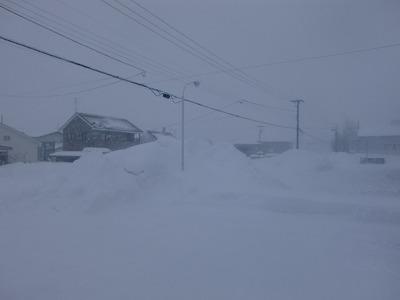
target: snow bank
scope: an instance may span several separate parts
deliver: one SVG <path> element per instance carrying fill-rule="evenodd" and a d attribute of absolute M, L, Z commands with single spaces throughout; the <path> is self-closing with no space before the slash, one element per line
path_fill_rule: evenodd
<path fill-rule="evenodd" d="M 106 205 L 106 201 L 112 206 L 119 202 L 132 201 L 142 198 L 149 198 L 155 192 L 166 195 L 168 199 L 177 197 L 179 192 L 181 197 L 185 194 L 193 196 L 197 190 L 210 193 L 217 191 L 234 190 L 242 190 L 253 184 L 252 179 L 255 174 L 247 159 L 237 152 L 233 146 L 228 144 L 215 144 L 205 141 L 188 141 L 186 145 L 186 170 L 184 174 L 180 171 L 180 157 L 179 146 L 175 140 L 166 138 L 157 141 L 106 154 L 96 153 L 88 153 L 78 160 L 71 164 L 57 163 L 20 164 L 10 165 L 0 169 L 0 177 L 4 185 L 14 186 L 18 181 L 18 189 L 1 189 L 0 194 L 1 198 L 0 207 L 13 210 L 26 207 L 30 209 L 37 205 L 49 205 L 54 209 L 76 208 L 86 210 L 93 206 Z"/>
<path fill-rule="evenodd" d="M 0 190 L 0 212 L 5 210 L 31 209 L 37 206 L 60 210 L 65 209 L 89 210 L 114 206 L 119 203 L 132 202 L 157 198 L 162 194 L 165 202 L 174 199 L 198 199 L 217 194 L 227 197 L 233 194 L 246 194 L 293 195 L 312 198 L 323 196 L 325 200 L 333 195 L 337 195 L 355 198 L 361 196 L 375 197 L 380 196 L 400 197 L 399 160 L 393 159 L 390 165 L 379 166 L 359 164 L 357 155 L 341 154 L 322 154 L 306 151 L 288 151 L 275 157 L 255 160 L 250 160 L 239 152 L 230 144 L 198 140 L 188 140 L 186 144 L 186 169 L 183 174 L 180 170 L 180 148 L 175 139 L 162 138 L 157 141 L 106 154 L 96 153 L 88 153 L 72 164 L 56 163 L 14 164 L 0 168 L 0 178 L 2 186 L 7 187 Z"/>

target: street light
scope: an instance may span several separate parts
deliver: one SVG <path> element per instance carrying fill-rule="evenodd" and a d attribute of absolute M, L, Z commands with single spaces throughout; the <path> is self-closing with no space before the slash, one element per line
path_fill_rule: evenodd
<path fill-rule="evenodd" d="M 184 171 L 184 109 L 185 97 L 185 93 L 186 87 L 190 85 L 195 85 L 193 86 L 197 87 L 201 84 L 200 83 L 199 81 L 191 81 L 193 82 L 189 82 L 184 85 L 182 93 L 181 106 L 181 170 Z"/>

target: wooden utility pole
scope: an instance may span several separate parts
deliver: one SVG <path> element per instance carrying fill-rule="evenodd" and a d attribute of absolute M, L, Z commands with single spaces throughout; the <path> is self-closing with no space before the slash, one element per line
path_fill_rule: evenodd
<path fill-rule="evenodd" d="M 296 108 L 297 112 L 296 117 L 297 124 L 296 129 L 296 149 L 299 149 L 299 138 L 300 128 L 299 124 L 300 120 L 299 113 L 300 107 L 300 103 L 304 103 L 304 101 L 300 99 L 298 100 L 292 100 L 290 101 L 296 104 Z"/>
<path fill-rule="evenodd" d="M 262 138 L 263 130 L 265 126 L 261 125 L 259 126 L 257 126 L 259 130 L 258 131 L 258 143 L 261 143 L 262 142 Z"/>

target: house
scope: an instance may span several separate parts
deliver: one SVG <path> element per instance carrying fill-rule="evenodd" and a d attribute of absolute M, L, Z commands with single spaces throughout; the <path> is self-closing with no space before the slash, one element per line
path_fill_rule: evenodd
<path fill-rule="evenodd" d="M 8 146 L 6 146 L 0 145 L 0 165 L 3 165 L 8 163 L 9 162 L 8 157 L 9 156 L 8 153 L 12 148 Z"/>
<path fill-rule="evenodd" d="M 56 131 L 47 134 L 35 137 L 36 140 L 40 142 L 39 155 L 39 160 L 42 161 L 46 161 L 50 160 L 49 154 L 62 150 L 63 135 L 61 131 Z"/>
<path fill-rule="evenodd" d="M 234 146 L 240 151 L 248 156 L 252 158 L 264 157 L 269 154 L 275 154 L 282 153 L 292 148 L 292 143 L 285 141 L 263 141 L 258 143 L 252 144 L 235 144 Z"/>
<path fill-rule="evenodd" d="M 105 148 L 113 150 L 123 149 L 141 143 L 141 138 L 143 131 L 127 120 L 119 118 L 82 113 L 76 113 L 62 126 L 63 140 L 63 151 L 81 151 L 85 148 L 91 147 L 98 148 Z"/>
<path fill-rule="evenodd" d="M 2 123 L 0 123 L 0 141 L 2 146 L 7 148 L 7 159 L 9 163 L 16 162 L 34 162 L 38 161 L 38 151 L 40 144 L 40 142 L 20 131 Z"/>
<path fill-rule="evenodd" d="M 350 152 L 355 153 L 373 154 L 386 155 L 400 155 L 400 126 L 393 123 L 391 125 L 384 128 L 376 129 L 360 129 L 357 136 L 350 143 Z"/>

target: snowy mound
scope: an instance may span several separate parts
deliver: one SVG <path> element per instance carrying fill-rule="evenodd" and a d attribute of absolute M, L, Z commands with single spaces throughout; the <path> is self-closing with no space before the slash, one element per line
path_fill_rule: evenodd
<path fill-rule="evenodd" d="M 197 191 L 209 192 L 242 190 L 252 184 L 255 171 L 250 165 L 248 159 L 242 155 L 230 144 L 216 144 L 206 141 L 188 141 L 186 145 L 186 169 L 183 174 L 180 170 L 180 148 L 176 140 L 165 138 L 157 141 L 106 154 L 96 153 L 88 153 L 78 160 L 71 164 L 57 163 L 18 164 L 10 165 L 0 169 L 0 177 L 4 185 L 13 185 L 18 182 L 18 190 L 1 189 L 0 193 L 1 197 L 0 207 L 12 209 L 24 207 L 31 208 L 40 204 L 48 205 L 57 210 L 74 207 L 85 210 L 104 205 L 113 205 L 118 202 L 133 201 L 143 198 L 148 198 L 156 192 L 164 195 L 166 199 L 181 197 L 183 193 L 192 196 Z"/>

